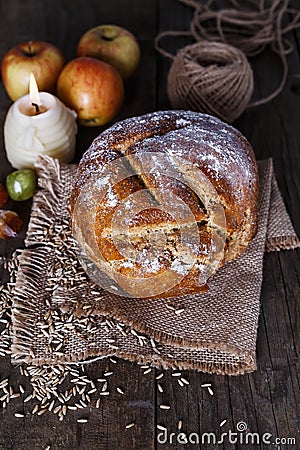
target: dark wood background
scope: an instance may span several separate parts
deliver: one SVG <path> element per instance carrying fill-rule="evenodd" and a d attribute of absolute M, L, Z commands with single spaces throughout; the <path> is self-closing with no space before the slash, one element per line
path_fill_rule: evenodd
<path fill-rule="evenodd" d="M 300 448 L 299 423 L 299 362 L 298 357 L 299 331 L 297 323 L 299 319 L 300 249 L 292 251 L 283 251 L 266 255 L 264 263 L 264 279 L 261 298 L 262 303 L 257 346 L 258 370 L 253 374 L 236 377 L 217 376 L 190 372 L 184 374 L 191 384 L 183 390 L 169 374 L 165 374 L 163 395 L 156 391 L 155 371 L 147 375 L 135 364 L 119 360 L 115 384 L 126 386 L 125 396 L 111 395 L 104 399 L 101 409 L 88 408 L 88 424 L 78 424 L 76 412 L 71 412 L 62 423 L 51 412 L 38 417 L 28 415 L 23 419 L 15 419 L 14 414 L 22 403 L 16 400 L 4 410 L 0 409 L 0 449 L 32 450 L 45 448 L 50 444 L 52 449 L 77 449 L 84 450 L 103 449 L 206 448 L 195 445 L 156 445 L 156 423 L 163 424 L 171 432 L 177 432 L 177 422 L 182 419 L 184 432 L 218 432 L 220 422 L 227 418 L 225 430 L 235 430 L 238 421 L 245 421 L 252 432 L 272 434 L 273 443 L 276 437 L 295 437 L 299 445 L 250 446 L 224 444 L 207 448 L 237 449 L 248 448 Z M 38 0 L 0 0 L 0 57 L 14 45 L 28 39 L 46 40 L 60 47 L 68 60 L 74 58 L 77 43 L 84 31 L 98 24 L 106 23 L 118 24 L 132 31 L 139 40 L 142 51 L 141 65 L 135 76 L 126 86 L 126 99 L 118 119 L 170 107 L 166 93 L 166 82 L 169 65 L 154 49 L 154 38 L 159 31 L 169 29 L 186 30 L 193 11 L 176 0 Z M 245 112 L 234 125 L 251 141 L 258 159 L 272 157 L 279 186 L 296 230 L 300 236 L 300 124 L 300 60 L 299 55 L 300 31 L 290 36 L 295 48 L 289 59 L 289 78 L 283 93 L 270 104 Z M 256 98 L 266 94 L 280 82 L 281 67 L 277 57 L 267 51 L 251 61 L 255 72 Z M 0 131 L 1 135 L 0 158 L 0 183 L 12 169 L 6 161 L 3 140 L 3 125 L 6 113 L 11 102 L 0 85 Z M 77 140 L 76 160 L 78 161 L 93 139 L 102 130 L 80 128 Z M 9 358 L 0 358 L 0 379 L 8 377 L 15 386 L 20 381 L 17 369 L 11 367 Z M 0 242 L 0 253 L 9 255 L 16 247 L 22 247 L 26 230 L 26 225 L 16 240 Z M 17 211 L 23 219 L 29 217 L 31 205 L 29 201 L 18 204 L 11 202 L 6 206 Z M 185 38 L 165 40 L 165 47 L 174 52 L 192 40 Z M 103 365 L 99 362 L 86 367 L 91 377 L 96 377 Z M 207 382 L 212 384 L 215 396 L 211 396 L 200 385 Z M 157 406 L 163 402 L 172 404 L 170 411 L 163 411 Z M 133 420 L 137 424 L 127 431 L 124 425 Z"/>

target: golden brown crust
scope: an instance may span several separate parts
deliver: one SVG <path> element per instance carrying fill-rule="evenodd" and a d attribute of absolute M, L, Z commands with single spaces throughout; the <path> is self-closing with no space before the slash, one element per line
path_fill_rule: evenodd
<path fill-rule="evenodd" d="M 201 170 L 214 187 L 224 208 L 226 220 L 226 242 L 224 256 L 219 265 L 240 255 L 247 247 L 256 232 L 257 224 L 257 210 L 258 180 L 256 160 L 251 146 L 239 131 L 215 118 L 204 114 L 185 111 L 169 111 L 152 113 L 139 117 L 130 118 L 114 125 L 96 138 L 80 162 L 71 198 L 71 218 L 80 192 L 84 189 L 88 180 L 96 174 L 100 175 L 104 165 L 125 155 L 142 155 L 155 152 L 184 160 Z M 127 178 L 111 187 L 110 198 L 104 197 L 99 204 L 96 219 L 91 226 L 91 232 L 95 232 L 98 245 L 107 263 L 120 273 L 133 278 L 137 276 L 150 277 L 170 267 L 170 261 L 174 261 L 174 253 L 179 241 L 178 232 L 169 214 L 159 211 L 159 206 L 162 202 L 159 192 L 169 192 L 180 197 L 192 212 L 202 237 L 207 235 L 207 212 L 203 204 L 193 190 L 178 180 L 174 181 L 168 175 L 160 174 L 158 169 L 153 172 Z M 145 233 L 162 229 L 168 229 L 170 258 L 162 254 L 156 269 L 137 265 L 129 269 L 128 264 L 122 265 L 122 258 L 110 235 L 112 225 L 111 221 L 121 201 L 129 195 L 146 189 L 153 189 L 153 209 L 147 209 L 141 212 L 128 222 L 131 235 L 138 247 L 146 243 Z M 199 251 L 197 262 L 179 284 L 175 286 L 162 296 L 176 296 L 206 290 L 206 285 L 199 283 L 199 267 L 205 263 L 205 252 L 209 251 L 209 241 L 206 247 Z M 139 159 L 137 158 L 130 170 L 139 174 Z M 128 286 L 127 292 L 134 296 L 134 287 Z M 178 164 L 179 172 L 186 170 Z"/>

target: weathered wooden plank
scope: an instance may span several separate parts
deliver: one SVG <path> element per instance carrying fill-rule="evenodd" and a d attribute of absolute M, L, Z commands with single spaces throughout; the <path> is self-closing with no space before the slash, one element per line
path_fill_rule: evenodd
<path fill-rule="evenodd" d="M 278 279 L 280 275 L 280 268 L 276 262 L 278 255 L 270 255 L 266 257 L 267 265 L 265 269 L 265 288 L 262 295 L 263 307 L 260 319 L 257 350 L 258 354 L 258 371 L 253 374 L 236 378 L 216 377 L 205 377 L 214 386 L 215 396 L 208 401 L 201 396 L 202 392 L 193 391 L 193 402 L 187 403 L 189 411 L 189 430 L 198 430 L 198 424 L 205 424 L 207 430 L 216 431 L 221 417 L 226 418 L 231 430 L 236 431 L 236 426 L 239 421 L 246 422 L 251 432 L 269 433 L 273 436 L 294 436 L 297 431 L 295 410 L 299 393 L 293 386 L 297 385 L 296 366 L 297 355 L 294 350 L 295 343 L 290 330 L 295 330 L 297 313 L 294 299 L 298 294 L 298 287 L 294 295 L 290 292 L 299 284 L 299 261 L 298 252 L 282 252 L 280 260 L 284 259 L 286 271 L 281 282 L 282 290 L 278 292 Z M 282 94 L 270 104 L 246 111 L 235 124 L 248 138 L 252 144 L 258 158 L 273 157 L 278 181 L 289 211 L 297 229 L 299 230 L 299 157 L 299 128 L 296 123 L 299 112 L 299 103 L 294 85 L 296 73 L 299 73 L 299 57 L 293 53 L 293 61 L 289 57 L 290 76 L 287 86 Z M 266 52 L 258 58 L 249 60 L 254 67 L 255 91 L 254 99 L 265 96 L 278 86 L 281 74 L 281 66 L 278 57 Z M 173 2 L 172 7 L 178 13 L 169 17 L 160 29 L 187 29 L 188 12 L 182 8 L 179 13 Z M 182 409 L 182 402 L 186 401 L 181 395 L 176 407 L 169 411 L 167 423 L 168 430 L 174 429 L 178 414 Z M 159 56 L 161 70 L 159 79 L 161 92 L 165 89 L 170 62 Z M 172 38 L 164 41 L 164 47 L 173 53 L 184 44 L 184 39 Z M 167 96 L 159 95 L 161 109 L 168 107 Z M 189 374 L 195 384 L 200 383 L 201 375 Z M 290 270 L 298 274 L 298 280 L 290 278 Z M 170 3 L 164 1 L 163 6 L 165 10 L 172 8 Z M 273 298 L 270 298 L 270 285 L 272 286 Z M 277 325 L 276 317 L 280 324 L 280 334 Z M 217 399 L 217 407 L 211 406 Z M 289 401 L 292 406 L 287 408 Z M 219 379 L 227 381 L 220 383 Z"/>
<path fill-rule="evenodd" d="M 95 408 L 94 400 L 89 408 L 75 411 L 69 411 L 63 422 L 59 422 L 57 416 L 50 412 L 40 416 L 30 414 L 37 401 L 33 400 L 24 404 L 18 399 L 13 399 L 6 409 L 1 412 L 0 433 L 0 448 L 11 449 L 31 449 L 45 448 L 50 444 L 52 449 L 74 448 L 87 449 L 101 449 L 120 448 L 124 449 L 141 448 L 152 449 L 154 422 L 153 395 L 152 397 L 153 374 L 143 375 L 143 371 L 135 365 L 120 360 L 117 364 L 93 363 L 86 370 L 87 375 L 98 385 L 97 378 L 102 377 L 105 370 L 111 370 L 115 373 L 108 378 L 110 396 L 102 397 L 99 409 Z M 17 369 L 11 369 L 7 360 L 6 367 L 1 367 L 1 378 L 10 376 L 10 384 L 16 386 L 15 391 L 21 379 Z M 76 421 L 85 417 L 89 422 L 80 424 Z M 25 418 L 15 418 L 14 413 L 23 413 Z M 126 425 L 135 422 L 135 427 L 126 430 Z M 122 387 L 124 395 L 117 392 L 116 387 Z M 29 387 L 22 377 L 22 383 L 27 390 Z M 99 394 L 95 394 L 95 398 L 99 398 Z M 28 389 L 26 395 L 30 394 Z"/>
<path fill-rule="evenodd" d="M 180 4 L 180 2 L 176 0 L 159 0 L 158 25 L 157 33 L 167 31 L 187 31 L 189 28 L 189 24 L 192 17 L 193 9 Z M 157 52 L 156 59 L 157 68 L 156 73 L 156 83 L 157 87 L 156 92 L 156 105 L 158 110 L 165 110 L 172 109 L 167 94 L 167 76 L 172 63 L 172 59 L 169 59 Z M 193 43 L 193 39 L 188 36 L 183 37 L 179 36 L 173 37 L 163 37 L 158 45 L 166 51 L 175 56 L 178 51 L 186 45 Z"/>
<path fill-rule="evenodd" d="M 298 433 L 297 422 L 299 415 L 296 404 L 299 404 L 299 391 L 292 386 L 298 385 L 297 374 L 298 355 L 296 348 L 299 337 L 297 339 L 297 316 L 299 317 L 298 301 L 299 297 L 299 250 L 276 254 L 266 255 L 264 265 L 264 280 L 262 294 L 262 311 L 257 345 L 258 359 L 260 371 L 250 376 L 251 383 L 254 387 L 253 392 L 254 405 L 259 417 L 260 430 L 264 429 L 275 437 L 297 437 Z M 241 129 L 252 143 L 259 158 L 272 157 L 274 162 L 276 177 L 285 202 L 295 227 L 299 234 L 299 171 L 300 167 L 299 148 L 299 128 L 296 123 L 299 112 L 299 103 L 297 95 L 293 87 L 295 80 L 295 75 L 299 70 L 299 59 L 298 54 L 294 52 L 289 58 L 289 67 L 290 73 L 287 85 L 281 95 L 272 102 L 251 112 L 252 121 L 246 120 L 250 111 L 238 121 Z M 270 81 L 272 75 L 271 65 L 266 65 L 266 73 L 262 72 L 262 80 Z M 260 339 L 262 331 L 267 334 Z"/>
<path fill-rule="evenodd" d="M 22 399 L 15 399 L 1 412 L 0 431 L 0 449 L 41 449 L 51 445 L 51 449 L 130 449 L 134 448 L 147 449 L 153 448 L 154 436 L 154 391 L 153 374 L 143 375 L 143 371 L 134 364 L 120 361 L 112 367 L 118 373 L 110 380 L 112 392 L 108 398 L 104 397 L 99 409 L 92 407 L 82 411 L 70 411 L 64 422 L 59 422 L 57 417 L 51 413 L 33 417 L 29 414 L 22 418 L 15 418 L 14 412 L 31 412 L 35 402 L 31 401 L 23 406 Z M 113 0 L 109 2 L 55 0 L 38 2 L 31 0 L 23 2 L 17 0 L 10 5 L 1 2 L 0 27 L 0 57 L 10 48 L 24 39 L 41 39 L 51 42 L 61 48 L 67 60 L 76 56 L 76 44 L 84 31 L 100 23 L 115 23 L 131 30 L 140 42 L 142 53 L 141 64 L 136 75 L 126 85 L 126 96 L 122 110 L 116 120 L 153 110 L 155 106 L 154 63 L 153 39 L 156 29 L 156 11 L 152 1 Z M 78 161 L 91 142 L 100 132 L 101 128 L 79 129 L 77 141 L 76 160 Z M 21 380 L 18 370 L 10 366 L 9 359 L 1 359 L 0 378 L 9 377 L 12 384 L 17 386 Z M 12 252 L 13 248 L 21 247 L 26 229 L 24 226 L 19 238 L 13 241 L 0 241 L 0 254 Z M 20 203 L 9 202 L 8 206 L 18 212 L 22 218 L 29 219 L 30 202 Z M 10 102 L 1 84 L 0 93 L 0 118 L 2 124 Z M 99 362 L 93 364 L 86 369 L 92 378 L 96 379 L 102 371 L 104 363 Z M 4 150 L 2 145 L 1 149 L 0 182 L 11 169 L 4 157 Z M 88 417 L 88 423 L 80 424 L 76 420 L 80 417 Z M 135 422 L 135 427 L 128 429 L 124 428 L 129 422 Z M 117 386 L 124 388 L 124 396 L 116 391 Z M 0 133 L 3 138 L 3 130 L 1 125 Z M 23 377 L 22 384 L 27 384 Z"/>

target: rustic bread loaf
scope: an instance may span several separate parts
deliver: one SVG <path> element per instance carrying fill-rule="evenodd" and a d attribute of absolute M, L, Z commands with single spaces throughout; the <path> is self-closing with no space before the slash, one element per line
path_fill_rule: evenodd
<path fill-rule="evenodd" d="M 140 297 L 170 297 L 202 292 L 207 289 L 207 281 L 225 262 L 236 258 L 246 249 L 256 232 L 257 214 L 258 178 L 255 156 L 250 145 L 240 132 L 216 118 L 203 114 L 185 111 L 168 111 L 151 113 L 140 117 L 134 117 L 115 124 L 96 138 L 80 162 L 71 197 L 70 206 L 73 232 L 80 245 L 96 266 L 112 280 L 116 281 L 124 294 Z"/>

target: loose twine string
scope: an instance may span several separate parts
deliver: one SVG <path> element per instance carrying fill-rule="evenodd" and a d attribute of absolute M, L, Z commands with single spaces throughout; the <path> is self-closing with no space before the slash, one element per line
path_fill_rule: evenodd
<path fill-rule="evenodd" d="M 209 0 L 202 4 L 195 0 L 178 0 L 185 5 L 194 8 L 194 14 L 188 31 L 165 31 L 158 34 L 155 40 L 155 47 L 164 56 L 173 60 L 168 80 L 168 93 L 172 104 L 176 106 L 191 106 L 192 98 L 202 111 L 205 107 L 208 113 L 221 109 L 218 115 L 232 122 L 245 108 L 249 108 L 264 104 L 270 101 L 282 92 L 287 79 L 288 73 L 287 55 L 293 51 L 293 43 L 285 37 L 287 33 L 300 27 L 300 10 L 290 7 L 290 0 L 274 0 L 270 2 L 263 0 L 230 0 L 231 7 L 227 9 L 216 10 L 211 7 L 214 0 Z M 268 46 L 280 58 L 283 70 L 281 80 L 277 88 L 271 94 L 249 104 L 252 95 L 251 86 L 252 69 L 246 65 L 241 54 L 238 49 L 247 56 L 255 56 L 262 52 Z M 214 47 L 210 46 L 210 55 L 203 56 L 205 45 L 199 46 L 195 44 L 187 46 L 180 50 L 176 56 L 163 49 L 160 45 L 160 40 L 167 36 L 192 36 L 198 44 L 207 42 L 214 43 Z M 232 111 L 232 117 L 228 117 L 228 111 L 223 111 L 225 105 L 230 106 L 230 102 L 237 105 L 237 111 Z M 233 92 L 226 92 L 226 85 L 232 85 L 233 80 L 240 87 Z M 202 84 L 203 75 L 210 76 L 210 85 Z M 219 85 L 222 67 L 227 69 L 223 74 L 223 83 Z M 215 79 L 219 79 L 218 86 L 211 87 Z M 219 52 L 223 52 L 223 60 L 219 61 Z M 285 26 L 283 22 L 289 18 L 289 22 Z M 237 50 L 234 57 L 232 46 Z M 227 45 L 228 55 L 224 54 Z M 196 69 L 200 70 L 196 76 Z M 196 110 L 195 103 L 192 109 Z M 177 70 L 182 70 L 180 75 Z"/>

